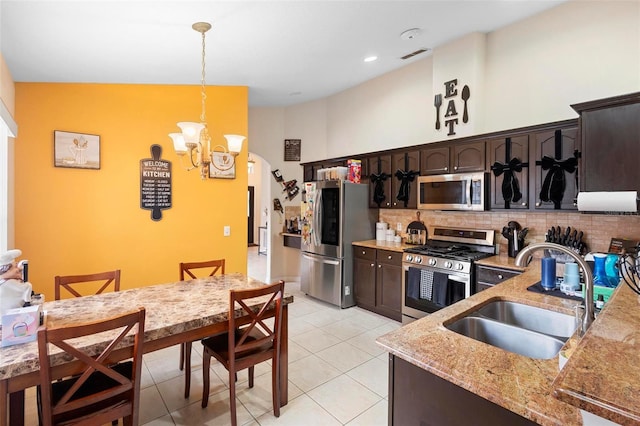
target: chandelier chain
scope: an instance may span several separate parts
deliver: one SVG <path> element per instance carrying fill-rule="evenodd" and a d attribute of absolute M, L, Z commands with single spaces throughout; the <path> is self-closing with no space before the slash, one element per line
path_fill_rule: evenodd
<path fill-rule="evenodd" d="M 203 30 L 202 35 L 202 65 L 201 84 L 201 88 L 202 106 L 200 119 L 202 123 L 206 123 L 206 114 L 205 110 L 206 110 L 205 104 L 206 100 L 205 83 L 205 33 Z"/>

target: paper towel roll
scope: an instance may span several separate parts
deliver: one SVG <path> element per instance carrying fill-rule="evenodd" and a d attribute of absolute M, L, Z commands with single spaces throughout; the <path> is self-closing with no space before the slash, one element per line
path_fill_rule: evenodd
<path fill-rule="evenodd" d="M 637 191 L 616 191 L 614 192 L 582 192 L 578 194 L 577 201 L 578 211 L 604 212 L 637 212 Z"/>

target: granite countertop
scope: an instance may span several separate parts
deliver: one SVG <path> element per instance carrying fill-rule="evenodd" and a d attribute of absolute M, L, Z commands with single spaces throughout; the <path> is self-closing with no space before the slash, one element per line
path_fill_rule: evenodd
<path fill-rule="evenodd" d="M 46 315 L 46 325 L 59 326 L 107 318 L 142 306 L 146 308 L 145 331 L 145 341 L 155 340 L 188 330 L 194 329 L 221 322 L 227 321 L 229 306 L 229 289 L 243 289 L 264 286 L 264 283 L 237 273 L 231 273 L 207 278 L 143 287 L 98 295 L 47 302 L 42 305 Z M 0 380 L 39 370 L 37 341 L 0 348 Z M 89 347 L 100 343 L 105 338 L 95 334 L 96 338 L 88 336 L 82 346 Z M 293 296 L 285 295 L 283 300 L 286 304 L 293 302 Z M 52 348 L 52 353 L 60 351 L 56 348 Z"/>
<path fill-rule="evenodd" d="M 575 350 L 560 374 L 558 356 L 548 360 L 532 359 L 479 342 L 448 330 L 445 326 L 493 300 L 510 300 L 573 315 L 576 301 L 526 291 L 527 287 L 540 279 L 539 268 L 530 267 L 522 274 L 381 337 L 376 341 L 388 352 L 522 416 L 543 425 L 581 425 L 582 419 L 579 406 L 603 417 L 607 417 L 624 424 L 637 424 L 640 404 L 640 377 L 635 373 L 640 360 L 640 301 L 632 291 L 621 284 L 582 340 L 575 334 L 564 348 L 576 346 Z M 553 396 L 556 390 L 562 401 Z"/>
<path fill-rule="evenodd" d="M 511 258 L 506 255 L 497 255 L 495 256 L 490 256 L 490 257 L 474 261 L 474 264 L 505 269 L 508 269 L 518 271 L 523 271 L 528 268 L 517 266 L 515 264 L 515 259 Z M 535 258 L 532 262 L 536 261 Z"/>
<path fill-rule="evenodd" d="M 375 249 L 380 249 L 394 251 L 398 252 L 402 252 L 406 249 L 416 247 L 415 245 L 406 244 L 405 242 L 398 243 L 394 242 L 381 241 L 375 240 L 367 240 L 365 241 L 359 241 L 351 243 L 354 246 L 365 247 Z"/>

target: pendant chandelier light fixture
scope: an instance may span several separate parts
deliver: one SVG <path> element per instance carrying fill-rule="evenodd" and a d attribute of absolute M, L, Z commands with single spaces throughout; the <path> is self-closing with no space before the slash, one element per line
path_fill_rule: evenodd
<path fill-rule="evenodd" d="M 211 29 L 211 24 L 204 22 L 197 22 L 192 25 L 193 29 L 202 35 L 202 61 L 201 84 L 201 109 L 200 122 L 177 122 L 181 132 L 168 134 L 173 141 L 175 153 L 183 159 L 186 154 L 191 164 L 186 165 L 187 170 L 200 169 L 202 179 L 206 179 L 209 175 L 209 170 L 211 166 L 221 171 L 230 170 L 235 164 L 235 160 L 242 148 L 245 137 L 240 135 L 224 135 L 227 141 L 228 149 L 221 145 L 217 145 L 211 150 L 211 138 L 206 121 L 205 63 L 205 33 Z"/>

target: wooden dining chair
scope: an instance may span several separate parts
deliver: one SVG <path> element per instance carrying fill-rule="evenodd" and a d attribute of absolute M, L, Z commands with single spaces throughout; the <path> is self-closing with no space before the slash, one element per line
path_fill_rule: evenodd
<path fill-rule="evenodd" d="M 111 286 L 113 287 L 113 291 L 120 291 L 120 279 L 121 271 L 119 270 L 105 272 L 81 275 L 63 276 L 55 276 L 55 300 L 60 300 L 61 294 L 61 289 L 63 288 L 76 297 L 81 297 L 89 294 L 82 294 L 77 290 L 81 287 L 86 290 L 82 293 L 85 293 L 87 288 L 91 289 L 90 294 L 101 294 Z M 96 289 L 97 287 L 97 291 L 92 291 Z"/>
<path fill-rule="evenodd" d="M 215 358 L 229 371 L 229 379 L 231 422 L 233 426 L 237 425 L 236 412 L 236 400 L 235 383 L 238 371 L 248 368 L 250 389 L 254 384 L 254 366 L 259 363 L 271 359 L 272 373 L 272 394 L 273 410 L 276 417 L 280 417 L 280 359 L 281 337 L 282 303 L 284 288 L 284 280 L 273 284 L 250 290 L 231 290 L 228 317 L 228 332 L 201 340 L 204 347 L 203 356 L 203 395 L 201 404 L 204 409 L 208 404 L 210 385 L 210 367 L 211 357 Z M 248 300 L 258 298 L 266 295 L 266 300 L 263 298 L 259 309 L 252 309 Z M 238 323 L 239 318 L 249 315 L 250 321 L 246 326 Z M 269 327 L 265 320 L 273 315 L 273 326 Z"/>
<path fill-rule="evenodd" d="M 38 388 L 39 412 L 41 423 L 45 426 L 68 424 L 102 425 L 122 418 L 124 425 L 138 425 L 139 411 L 140 387 L 145 321 L 145 309 L 141 307 L 133 311 L 104 320 L 68 326 L 42 328 L 38 332 L 38 342 L 40 369 L 40 384 Z M 79 367 L 73 371 L 79 373 L 56 381 L 52 374 L 52 368 L 59 360 L 73 358 Z M 113 365 L 110 357 L 112 352 L 121 341 L 131 339 L 133 346 L 133 359 Z M 113 338 L 108 344 L 97 349 L 91 346 L 81 347 L 75 338 L 101 333 L 106 331 L 112 331 L 108 338 Z M 55 346 L 63 351 L 49 351 L 50 346 Z"/>
<path fill-rule="evenodd" d="M 212 276 L 225 273 L 225 259 L 216 259 L 216 260 L 193 262 L 186 262 L 180 263 L 180 281 L 187 279 L 196 279 L 205 276 Z M 191 368 L 191 362 L 192 342 L 186 342 L 181 344 L 180 349 L 180 370 L 185 370 L 185 384 L 184 397 L 188 398 L 190 394 Z"/>

